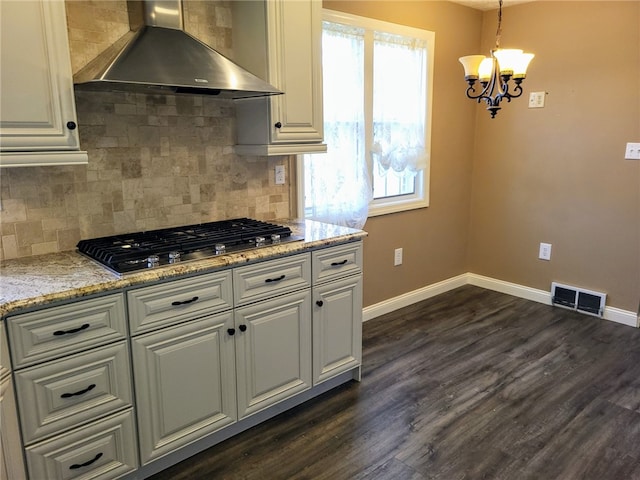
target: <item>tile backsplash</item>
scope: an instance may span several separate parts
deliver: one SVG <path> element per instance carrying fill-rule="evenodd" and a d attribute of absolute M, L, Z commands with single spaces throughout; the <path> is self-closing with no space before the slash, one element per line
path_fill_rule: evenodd
<path fill-rule="evenodd" d="M 89 165 L 42 167 L 7 168 L 0 171 L 2 257 L 6 259 L 74 249 L 80 239 L 237 217 L 249 217 L 265 220 L 290 217 L 288 185 L 275 185 L 272 173 L 276 165 L 287 161 L 282 157 L 242 157 L 234 154 L 234 101 L 201 96 L 150 95 L 115 92 L 77 92 L 76 97 L 81 145 L 89 154 Z"/>
<path fill-rule="evenodd" d="M 8 259 L 74 249 L 80 239 L 237 217 L 250 217 L 262 220 L 291 217 L 290 185 L 275 185 L 273 172 L 276 164 L 291 163 L 287 157 L 245 157 L 235 155 L 235 111 L 233 101 L 205 96 L 157 95 L 117 92 L 78 92 L 76 102 L 81 148 L 89 154 L 89 165 L 12 168 L 0 169 L 0 218 L 1 258 Z M 218 38 L 218 47 L 230 44 L 230 29 L 223 26 L 230 23 L 228 2 L 184 2 L 190 7 L 185 24 L 190 20 L 193 29 L 207 33 L 199 25 L 223 25 L 217 29 L 207 27 L 208 34 Z M 72 19 L 88 12 L 75 12 L 68 7 L 72 60 L 87 54 L 74 49 L 73 39 L 81 35 L 72 29 L 78 22 Z M 111 2 L 86 2 L 87 5 L 119 5 Z M 75 72 L 81 65 L 74 65 Z"/>

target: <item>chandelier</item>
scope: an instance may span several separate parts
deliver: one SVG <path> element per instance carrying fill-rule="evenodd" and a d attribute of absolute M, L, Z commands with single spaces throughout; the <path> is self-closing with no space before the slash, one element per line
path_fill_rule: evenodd
<path fill-rule="evenodd" d="M 526 70 L 534 55 L 518 49 L 500 49 L 500 43 L 503 0 L 499 0 L 498 23 L 495 49 L 491 49 L 491 57 L 486 57 L 482 55 L 471 55 L 458 58 L 465 70 L 465 79 L 469 85 L 466 91 L 467 97 L 478 102 L 485 101 L 493 119 L 497 113 L 501 109 L 500 102 L 505 98 L 509 103 L 512 98 L 520 97 L 523 92 L 521 84 L 526 77 Z M 474 86 L 477 80 L 483 88 L 478 94 Z M 510 83 L 513 79 L 514 89 L 510 92 Z"/>

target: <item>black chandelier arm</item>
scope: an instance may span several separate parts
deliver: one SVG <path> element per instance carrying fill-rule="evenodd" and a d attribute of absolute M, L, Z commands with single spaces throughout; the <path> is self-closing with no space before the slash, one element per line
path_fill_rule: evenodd
<path fill-rule="evenodd" d="M 509 93 L 510 98 L 516 98 L 520 97 L 523 93 L 523 90 L 520 84 L 520 82 L 516 82 L 513 93 Z"/>
<path fill-rule="evenodd" d="M 495 82 L 495 78 L 492 78 L 490 82 L 480 82 L 482 86 L 481 92 L 476 95 L 473 95 L 476 91 L 474 87 L 476 80 L 472 79 L 467 80 L 469 85 L 466 91 L 466 96 L 470 99 L 478 100 L 478 102 L 486 97 L 490 96 L 494 89 Z"/>

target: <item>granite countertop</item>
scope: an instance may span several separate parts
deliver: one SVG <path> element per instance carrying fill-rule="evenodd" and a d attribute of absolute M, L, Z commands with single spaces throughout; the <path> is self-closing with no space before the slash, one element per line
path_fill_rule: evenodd
<path fill-rule="evenodd" d="M 314 248 L 343 243 L 364 238 L 368 233 L 360 230 L 307 220 L 273 221 L 291 228 L 293 235 L 303 236 L 305 240 L 273 246 L 267 246 L 232 254 L 222 255 L 207 259 L 156 268 L 118 276 L 92 260 L 74 251 L 36 256 L 4 261 L 0 263 L 0 316 L 5 316 L 22 309 L 44 306 L 53 302 L 83 297 L 94 294 L 195 273 L 204 272 L 221 268 L 240 265 L 258 260 L 305 251 Z"/>

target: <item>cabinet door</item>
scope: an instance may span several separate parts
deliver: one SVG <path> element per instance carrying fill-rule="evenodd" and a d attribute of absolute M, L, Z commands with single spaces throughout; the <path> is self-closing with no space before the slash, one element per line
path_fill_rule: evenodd
<path fill-rule="evenodd" d="M 269 78 L 273 85 L 285 92 L 285 94 L 271 97 L 272 115 L 272 143 L 323 142 L 321 43 L 321 1 L 267 1 L 268 16 Z"/>
<path fill-rule="evenodd" d="M 341 373 L 361 365 L 362 335 L 362 276 L 358 275 L 341 280 L 328 283 L 314 288 L 313 325 L 314 352 L 313 365 L 313 372 L 314 386 Z"/>
<path fill-rule="evenodd" d="M 307 289 L 303 291 L 268 300 L 237 309 L 235 313 L 236 336 L 236 360 L 238 375 L 238 410 L 239 418 L 247 416 L 311 387 L 311 320 L 310 293 Z"/>
<path fill-rule="evenodd" d="M 0 72 L 0 141 L 2 150 L 0 166 L 8 166 L 83 163 L 87 162 L 86 152 L 79 152 L 79 144 L 70 61 L 69 56 L 64 1 L 33 0 L 20 2 L 10 1 L 0 1 L 0 38 L 2 65 Z"/>
<path fill-rule="evenodd" d="M 23 460 L 20 436 L 14 390 L 9 367 L 7 351 L 8 351 L 3 325 L 0 325 L 0 425 L 0 479 L 22 480 L 26 479 L 24 464 Z"/>
<path fill-rule="evenodd" d="M 234 151 L 240 155 L 288 155 L 327 152 L 327 146 L 323 143 L 322 52 L 321 45 L 322 25 L 321 12 L 322 0 L 247 0 L 232 2 L 234 61 L 281 90 L 284 94 L 265 98 L 243 99 L 235 102 L 236 111 L 237 143 Z"/>
<path fill-rule="evenodd" d="M 227 329 L 232 327 L 232 314 L 228 312 L 210 316 L 133 338 L 132 349 L 135 391 L 137 400 L 141 458 L 143 464 L 189 443 L 234 422 L 236 418 L 235 374 L 233 337 L 227 333 Z"/>

